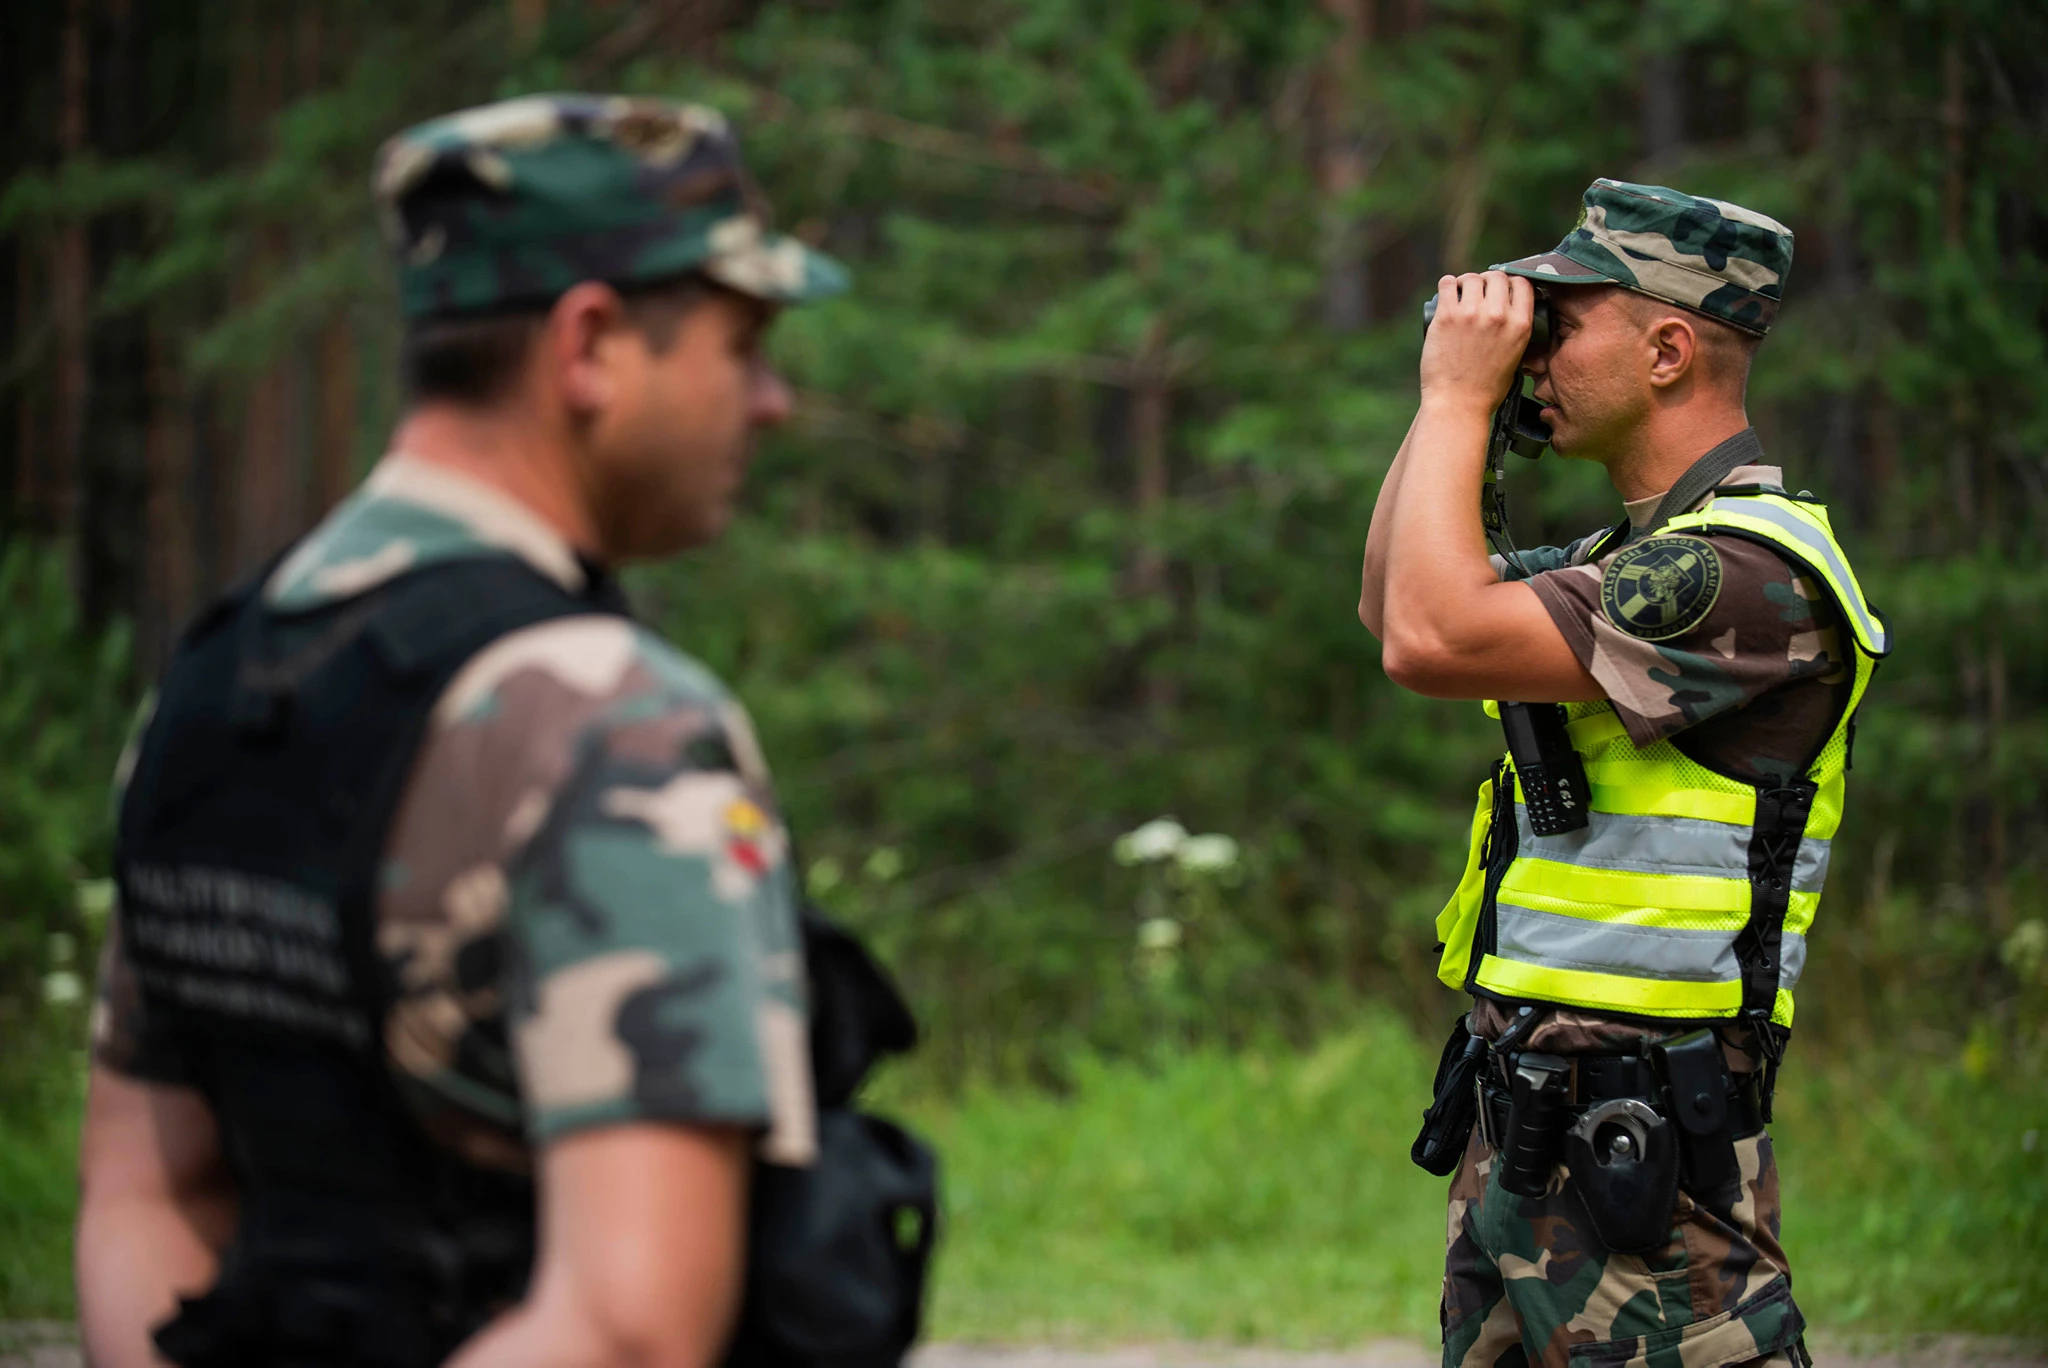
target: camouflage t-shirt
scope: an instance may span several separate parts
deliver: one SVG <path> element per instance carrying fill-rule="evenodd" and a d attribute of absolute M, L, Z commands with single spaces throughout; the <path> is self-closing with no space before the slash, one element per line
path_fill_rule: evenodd
<path fill-rule="evenodd" d="M 1603 608 L 1603 584 L 1626 567 L 1621 548 L 1589 563 L 1598 532 L 1565 548 L 1539 548 L 1524 563 L 1552 565 L 1527 580 L 1582 664 L 1602 688 L 1637 745 L 1668 739 L 1700 764 L 1748 780 L 1790 777 L 1810 763 L 1831 732 L 1852 682 L 1834 610 L 1817 584 L 1775 551 L 1741 537 L 1687 532 L 1707 544 L 1719 568 L 1719 593 L 1696 619 L 1651 640 L 1618 626 Z M 1779 468 L 1750 464 L 1731 471 L 1723 485 L 1781 485 Z M 1641 528 L 1655 515 L 1659 497 L 1629 503 L 1631 522 Z"/>
<path fill-rule="evenodd" d="M 612 615 L 560 618 L 501 637 L 461 668 L 438 701 L 386 844 L 375 936 L 399 987 L 385 1037 L 394 1074 L 430 1134 L 478 1164 L 525 1171 L 534 1145 L 583 1128 L 644 1119 L 761 1128 L 764 1154 L 791 1163 L 808 1159 L 815 1143 L 795 881 L 767 770 L 746 713 L 712 673 L 640 626 Z M 573 591 L 586 574 L 570 547 L 528 511 L 480 483 L 415 459 L 392 457 L 278 568 L 263 591 L 279 607 L 308 607 L 361 594 L 405 569 L 506 549 Z M 182 1082 L 174 1043 L 153 1032 L 120 945 L 118 908 L 102 972 L 94 1049 L 106 1067 L 162 1081 Z"/>

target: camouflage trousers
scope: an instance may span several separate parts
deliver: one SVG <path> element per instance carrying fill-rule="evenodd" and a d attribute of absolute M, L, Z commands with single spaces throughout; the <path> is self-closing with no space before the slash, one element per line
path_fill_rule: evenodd
<path fill-rule="evenodd" d="M 1781 1246 L 1778 1179 L 1767 1134 L 1735 1142 L 1743 1180 L 1742 1197 L 1726 1220 L 1680 1193 L 1668 1243 L 1645 1255 L 1615 1254 L 1598 1246 L 1559 1165 L 1544 1196 L 1529 1199 L 1504 1191 L 1493 1177 L 1494 1153 L 1475 1130 L 1450 1189 L 1446 1267 L 1442 1306 L 1445 1368 L 1732 1368 L 1736 1365 L 1793 1365 L 1804 1323 L 1792 1300 L 1789 1269 Z"/>

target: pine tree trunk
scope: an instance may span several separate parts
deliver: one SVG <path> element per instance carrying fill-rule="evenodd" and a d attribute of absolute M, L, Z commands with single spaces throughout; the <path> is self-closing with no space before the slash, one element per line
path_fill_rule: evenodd
<path fill-rule="evenodd" d="M 1449 202 L 1441 264 L 1443 272 L 1458 273 L 1476 269 L 1475 251 L 1484 220 L 1490 177 L 1482 148 L 1474 141 L 1451 171 Z"/>
<path fill-rule="evenodd" d="M 49 442 L 46 388 L 38 383 L 40 366 L 8 390 L 14 409 L 9 525 L 40 531 L 47 448 Z M 12 356 L 37 329 L 46 281 L 40 245 L 24 234 L 16 239 L 12 346 L 7 350 Z"/>
<path fill-rule="evenodd" d="M 33 523 L 42 530 L 67 538 L 75 532 L 77 513 L 77 473 L 80 464 L 90 376 L 87 353 L 90 270 L 88 235 L 84 222 L 70 220 L 57 227 L 50 269 L 52 317 L 55 352 L 52 423 L 47 445 L 33 455 L 37 470 L 33 483 Z M 58 147 L 60 158 L 67 162 L 84 154 L 89 137 L 89 0 L 66 0 L 61 42 Z"/>
<path fill-rule="evenodd" d="M 138 661 L 145 674 L 153 675 L 166 659 L 177 631 L 197 605 L 196 514 L 193 504 L 193 422 L 188 398 L 173 355 L 174 343 L 161 326 L 149 333 L 148 498 L 146 516 L 147 586 L 139 624 Z"/>
<path fill-rule="evenodd" d="M 522 48 L 529 48 L 536 42 L 546 26 L 548 10 L 547 0 L 509 0 L 511 26 L 515 40 Z"/>
<path fill-rule="evenodd" d="M 1653 167 L 1664 160 L 1684 145 L 1686 134 L 1685 62 L 1683 52 L 1658 40 L 1642 62 L 1641 144 L 1643 161 Z"/>
<path fill-rule="evenodd" d="M 269 363 L 247 380 L 240 413 L 240 456 L 232 574 L 243 573 L 280 547 L 291 533 L 288 425 L 290 413 L 288 358 Z M 265 152 L 262 130 L 286 101 L 283 24 L 269 8 L 245 0 L 238 63 L 236 105 L 245 112 L 239 123 L 247 132 L 246 154 L 255 159 Z M 239 271 L 231 302 L 238 308 L 249 307 L 273 286 L 287 256 L 288 240 L 284 227 L 266 222 L 254 230 L 254 250 Z"/>
<path fill-rule="evenodd" d="M 1162 598 L 1168 593 L 1167 560 L 1162 523 L 1170 493 L 1168 438 L 1171 414 L 1171 392 L 1165 352 L 1164 322 L 1154 319 L 1134 366 L 1130 399 L 1130 436 L 1135 468 L 1135 502 L 1140 538 L 1134 569 L 1135 588 L 1142 596 Z M 1170 711 L 1177 701 L 1176 680 L 1163 670 L 1147 667 L 1143 681 L 1145 707 L 1155 715 Z"/>
<path fill-rule="evenodd" d="M 1137 588 L 1144 594 L 1155 595 L 1164 591 L 1166 558 L 1156 527 L 1170 494 L 1167 446 L 1170 400 L 1163 355 L 1164 326 L 1156 320 L 1150 325 L 1144 345 L 1133 367 L 1130 415 L 1130 431 L 1135 470 L 1135 510 L 1139 519 L 1141 540 L 1135 567 Z"/>
<path fill-rule="evenodd" d="M 1337 36 L 1317 77 L 1318 140 L 1317 179 L 1322 200 L 1323 314 L 1325 325 L 1337 333 L 1355 332 L 1369 321 L 1369 287 L 1365 232 L 1352 202 L 1367 180 L 1367 162 L 1358 97 L 1362 63 L 1371 32 L 1371 0 L 1324 0 L 1324 8 L 1337 23 Z"/>
<path fill-rule="evenodd" d="M 1940 203 L 1940 228 L 1943 247 L 1960 252 L 1964 244 L 1967 135 L 1966 70 L 1959 37 L 1952 33 L 1943 53 L 1943 98 L 1939 113 L 1943 137 L 1944 169 Z M 1966 376 L 1957 374 L 1952 381 L 1950 409 L 1950 481 L 1962 546 L 1984 537 L 1989 522 L 1979 516 L 1985 506 L 1971 429 L 1972 405 Z"/>
<path fill-rule="evenodd" d="M 1823 172 L 1821 246 L 1823 265 L 1821 293 L 1832 322 L 1834 345 L 1851 346 L 1859 291 L 1856 237 L 1847 179 L 1850 162 L 1836 0 L 1816 0 L 1813 18 L 1821 53 L 1813 75 L 1816 118 L 1815 149 Z M 1857 387 L 1825 395 L 1820 456 L 1827 481 L 1825 496 L 1842 526 L 1868 527 L 1882 494 L 1873 486 L 1872 471 L 1862 449 L 1862 394 Z"/>
<path fill-rule="evenodd" d="M 358 362 L 351 322 L 344 314 L 330 322 L 321 335 L 319 351 L 319 434 L 312 491 L 316 516 L 323 515 L 347 493 L 354 480 L 354 454 L 358 412 Z"/>
<path fill-rule="evenodd" d="M 98 318 L 91 329 L 87 351 L 91 402 L 83 420 L 78 509 L 77 552 L 81 603 L 88 620 L 97 623 L 137 613 L 141 606 L 148 483 L 146 446 L 149 423 L 149 345 L 146 322 L 139 310 Z M 93 143 L 97 154 L 110 160 L 140 155 L 145 34 L 141 0 L 105 0 L 94 82 L 98 117 Z M 144 248 L 144 223 L 138 210 L 124 208 L 101 216 L 89 230 L 95 291 L 121 263 L 140 256 Z"/>

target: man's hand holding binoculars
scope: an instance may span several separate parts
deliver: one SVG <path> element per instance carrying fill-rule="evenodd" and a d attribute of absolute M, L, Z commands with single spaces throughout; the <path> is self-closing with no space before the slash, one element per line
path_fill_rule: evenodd
<path fill-rule="evenodd" d="M 1442 277 L 1438 286 L 1434 316 L 1426 332 L 1420 363 L 1421 400 L 1425 411 L 1441 406 L 1476 417 L 1489 417 L 1513 383 L 1528 348 L 1537 288 L 1530 280 L 1498 271 Z"/>
<path fill-rule="evenodd" d="M 1599 692 L 1526 584 L 1502 583 L 1488 556 L 1479 500 L 1497 416 L 1529 349 L 1538 290 L 1535 282 L 1499 271 L 1443 277 L 1421 355 L 1419 412 L 1382 488 L 1366 550 L 1359 614 L 1383 644 L 1382 664 L 1390 678 L 1411 690 L 1435 697 L 1549 700 L 1599 697 Z"/>

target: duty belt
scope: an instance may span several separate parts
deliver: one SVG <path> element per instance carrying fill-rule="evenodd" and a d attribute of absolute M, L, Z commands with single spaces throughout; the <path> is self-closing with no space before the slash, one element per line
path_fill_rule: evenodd
<path fill-rule="evenodd" d="M 1566 1057 L 1573 1066 L 1566 1111 L 1574 1120 L 1599 1103 L 1622 1098 L 1642 1098 L 1663 1111 L 1664 1084 L 1649 1058 L 1630 1054 L 1585 1054 Z M 1492 1149 L 1500 1150 L 1506 1137 L 1512 1094 L 1505 1080 L 1512 1076 L 1521 1053 L 1493 1054 L 1490 1067 L 1479 1081 L 1480 1106 L 1478 1118 L 1481 1136 Z M 1727 1134 L 1731 1140 L 1745 1139 L 1764 1130 L 1755 1073 L 1731 1075 L 1726 1091 L 1729 1121 Z"/>

